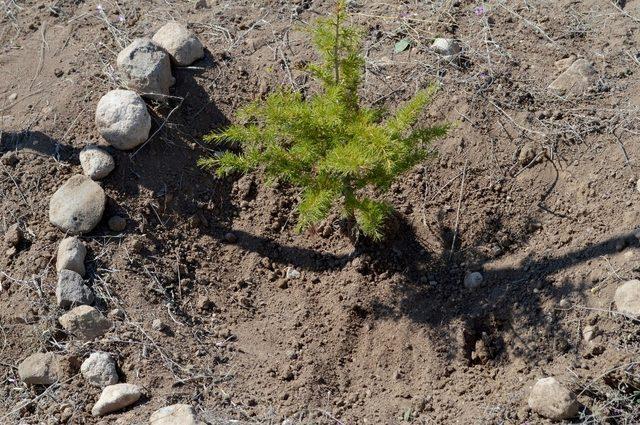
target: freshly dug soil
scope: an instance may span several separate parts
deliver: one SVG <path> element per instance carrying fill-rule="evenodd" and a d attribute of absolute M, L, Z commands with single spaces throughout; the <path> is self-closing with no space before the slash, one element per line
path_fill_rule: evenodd
<path fill-rule="evenodd" d="M 638 324 L 616 313 L 612 295 L 622 281 L 640 276 L 640 249 L 634 231 L 639 224 L 638 166 L 640 1 L 473 2 L 469 1 L 389 2 L 362 0 L 351 2 L 352 19 L 365 29 L 366 72 L 361 92 L 364 103 L 394 109 L 432 81 L 442 86 L 420 123 L 456 121 L 455 130 L 434 146 L 438 156 L 400 178 L 385 197 L 398 209 L 388 241 L 378 245 L 356 238 L 336 213 L 311 232 L 295 233 L 297 193 L 292 187 L 264 185 L 260 173 L 220 180 L 195 165 L 198 158 L 215 152 L 200 137 L 231 122 L 237 108 L 282 85 L 307 92 L 315 87 L 301 68 L 315 57 L 303 25 L 333 11 L 329 0 L 215 1 L 200 9 L 193 1 L 24 1 L 0 5 L 0 235 L 17 222 L 24 234 L 15 250 L 5 244 L 0 251 L 0 423 L 145 424 L 153 411 L 173 403 L 191 404 L 205 423 L 369 424 L 418 423 L 545 423 L 526 406 L 530 387 L 540 377 L 553 376 L 577 393 L 583 423 L 639 423 L 640 414 L 632 396 L 640 379 L 635 367 L 640 351 Z M 87 279 L 97 296 L 96 307 L 114 319 L 115 327 L 102 338 L 84 343 L 65 334 L 57 322 L 55 254 L 64 235 L 47 221 L 49 197 L 72 175 L 82 173 L 78 156 L 85 144 L 102 144 L 115 157 L 116 170 L 101 182 L 108 199 L 102 223 L 83 239 L 88 248 Z M 187 24 L 205 45 L 205 58 L 188 67 L 172 69 L 176 81 L 169 104 L 149 103 L 153 137 L 140 147 L 125 153 L 106 146 L 95 129 L 94 114 L 99 97 L 121 85 L 114 66 L 117 53 L 135 37 L 149 36 L 171 19 Z M 130 408 L 97 420 L 90 412 L 101 391 L 82 380 L 79 364 L 94 351 L 110 352 L 119 364 L 120 381 L 143 386 L 146 396 Z M 26 356 L 47 350 L 66 356 L 68 379 L 45 389 L 22 384 L 16 368 Z M 547 88 L 575 58 L 589 59 L 598 73 L 597 82 L 579 96 L 560 97 Z M 464 60 L 452 64 L 429 49 L 435 36 L 459 39 Z M 479 289 L 464 288 L 464 276 L 476 270 L 485 278 Z M 106 223 L 115 214 L 127 219 L 125 231 L 112 233 Z M 600 330 L 589 342 L 581 334 L 588 324 Z M 396 53 L 396 42 L 406 38 L 410 47 Z M 286 279 L 289 267 L 301 272 L 299 279 Z"/>

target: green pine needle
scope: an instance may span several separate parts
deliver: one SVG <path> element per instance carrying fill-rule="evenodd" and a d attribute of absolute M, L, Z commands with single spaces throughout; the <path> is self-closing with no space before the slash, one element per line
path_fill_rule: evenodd
<path fill-rule="evenodd" d="M 198 165 L 214 169 L 219 176 L 261 169 L 268 181 L 283 180 L 302 190 L 302 199 L 298 207 L 298 229 L 303 230 L 325 219 L 335 204 L 340 203 L 343 215 L 354 221 L 361 232 L 375 241 L 384 238 L 385 222 L 393 210 L 389 204 L 366 196 L 362 193 L 381 195 L 402 174 L 427 158 L 430 153 L 429 146 L 432 141 L 447 134 L 451 126 L 446 124 L 412 130 L 418 121 L 422 112 L 436 93 L 438 87 L 434 84 L 419 92 L 408 102 L 385 120 L 384 110 L 370 109 L 361 105 L 358 93 L 364 66 L 364 58 L 361 52 L 362 29 L 349 26 L 344 1 L 339 0 L 333 17 L 318 20 L 309 31 L 321 61 L 308 67 L 309 73 L 321 83 L 321 90 L 305 99 L 301 94 L 283 89 L 270 94 L 267 99 L 251 103 L 238 111 L 236 123 L 221 132 L 215 132 L 203 137 L 206 142 L 242 148 L 238 154 L 228 151 L 217 157 L 199 159 Z"/>

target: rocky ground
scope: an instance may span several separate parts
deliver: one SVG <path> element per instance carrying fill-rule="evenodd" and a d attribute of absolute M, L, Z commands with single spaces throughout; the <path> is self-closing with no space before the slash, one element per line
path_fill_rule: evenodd
<path fill-rule="evenodd" d="M 421 122 L 454 121 L 457 128 L 435 146 L 437 157 L 400 179 L 387 196 L 399 212 L 391 238 L 380 246 L 351 238 L 337 214 L 310 233 L 294 232 L 296 192 L 285 186 L 265 187 L 259 174 L 220 180 L 195 165 L 199 157 L 215 153 L 200 137 L 229 123 L 238 107 L 282 85 L 306 92 L 315 89 L 302 69 L 314 56 L 303 25 L 332 11 L 332 1 L 13 1 L 0 3 L 0 357 L 0 423 L 153 423 L 425 423 L 640 423 L 639 335 L 640 263 L 638 144 L 640 1 L 473 1 L 389 2 L 358 0 L 349 2 L 352 20 L 365 28 L 366 73 L 361 93 L 366 104 L 394 108 L 433 80 L 443 87 Z"/>

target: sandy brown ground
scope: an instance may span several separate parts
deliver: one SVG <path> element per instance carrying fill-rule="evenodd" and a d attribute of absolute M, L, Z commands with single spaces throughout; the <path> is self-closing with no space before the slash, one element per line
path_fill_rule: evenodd
<path fill-rule="evenodd" d="M 294 232 L 296 192 L 288 187 L 263 187 L 259 174 L 221 180 L 195 167 L 197 158 L 210 152 L 200 136 L 229 122 L 237 107 L 281 85 L 307 91 L 309 82 L 300 68 L 314 57 L 301 26 L 331 10 L 331 1 L 209 1 L 209 8 L 195 10 L 191 1 L 8 1 L 0 3 L 0 154 L 15 151 L 19 163 L 0 166 L 0 232 L 18 221 L 27 235 L 16 256 L 0 254 L 0 423 L 146 423 L 152 411 L 173 402 L 191 403 L 207 423 L 346 423 L 501 424 L 544 423 L 525 405 L 529 387 L 539 378 L 552 374 L 575 391 L 584 407 L 578 423 L 639 423 L 640 416 L 631 383 L 640 350 L 637 324 L 611 311 L 613 293 L 619 282 L 639 276 L 640 250 L 633 232 L 638 225 L 639 93 L 640 1 L 490 1 L 478 15 L 476 1 L 356 1 L 352 17 L 366 29 L 367 68 L 362 91 L 364 102 L 394 108 L 432 80 L 441 82 L 442 90 L 423 121 L 458 121 L 458 127 L 436 146 L 439 156 L 400 179 L 388 196 L 400 213 L 394 238 L 380 246 L 351 241 L 337 215 L 313 232 Z M 134 37 L 148 36 L 172 18 L 187 23 L 207 47 L 206 58 L 185 69 L 174 69 L 176 99 L 168 106 L 150 105 L 158 135 L 138 151 L 113 153 L 118 167 L 102 184 L 109 197 L 104 223 L 83 239 L 89 247 L 88 275 L 103 312 L 120 307 L 127 315 L 104 338 L 83 344 L 64 334 L 55 321 L 61 312 L 55 307 L 55 250 L 63 235 L 47 221 L 48 198 L 65 179 L 81 171 L 77 152 L 88 143 L 102 143 L 92 123 L 97 99 L 120 84 L 114 68 L 116 53 Z M 34 352 L 51 351 L 66 355 L 72 366 L 95 350 L 109 351 L 118 359 L 122 380 L 144 386 L 147 396 L 131 408 L 98 421 L 89 412 L 99 393 L 77 376 L 47 389 L 26 387 L 17 378 L 17 363 Z M 559 98 L 546 88 L 561 73 L 555 62 L 572 55 L 592 60 L 600 78 L 594 89 L 576 98 Z M 457 37 L 465 48 L 464 66 L 453 67 L 428 49 L 435 36 Z M 472 292 L 461 281 L 469 270 L 482 270 L 486 285 Z M 119 235 L 109 231 L 105 220 L 116 213 L 127 217 L 127 229 Z M 535 148 L 536 161 L 523 167 L 517 156 L 525 145 Z M 580 335 L 586 324 L 596 324 L 603 332 L 590 344 Z M 407 36 L 413 47 L 396 55 L 393 44 Z M 302 280 L 284 281 L 287 266 L 302 271 Z M 167 334 L 151 329 L 151 322 L 158 317 L 169 326 Z M 226 233 L 234 232 L 238 242 L 225 243 Z"/>

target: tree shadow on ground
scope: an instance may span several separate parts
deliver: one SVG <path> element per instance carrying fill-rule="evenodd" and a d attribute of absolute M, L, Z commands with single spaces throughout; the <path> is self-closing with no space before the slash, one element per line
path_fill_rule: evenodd
<path fill-rule="evenodd" d="M 459 251 L 452 258 L 448 252 L 437 258 L 425 256 L 423 247 L 410 226 L 404 223 L 401 239 L 395 242 L 392 249 L 385 252 L 373 249 L 370 254 L 379 261 L 378 268 L 401 271 L 405 278 L 402 284 L 394 285 L 391 299 L 371 301 L 368 314 L 377 319 L 385 318 L 396 320 L 405 317 L 417 324 L 429 326 L 450 350 L 446 352 L 447 358 L 460 357 L 471 363 L 478 362 L 478 342 L 491 353 L 491 359 L 499 359 L 504 352 L 504 334 L 510 334 L 511 341 L 518 341 L 518 347 L 510 351 L 514 355 L 535 359 L 546 356 L 550 353 L 540 347 L 540 335 L 546 335 L 545 343 L 557 352 L 566 352 L 572 347 L 566 342 L 574 338 L 555 316 L 575 304 L 583 304 L 586 282 L 557 278 L 556 273 L 592 259 L 618 252 L 621 246 L 638 246 L 638 239 L 631 233 L 608 239 L 562 255 L 537 257 L 531 253 L 516 264 L 496 267 L 490 264 L 493 258 L 485 258 L 486 267 L 469 268 L 457 266 L 465 263 L 466 257 L 474 257 L 467 251 Z M 463 283 L 465 275 L 469 270 L 480 270 L 484 278 L 482 286 L 474 289 L 466 288 Z M 547 310 L 549 305 L 558 306 L 552 311 Z M 567 305 L 560 304 L 563 299 L 569 301 Z M 422 265 L 420 259 L 427 259 Z M 486 229 L 492 233 L 496 229 Z"/>
<path fill-rule="evenodd" d="M 358 270 L 366 278 L 375 279 L 381 276 L 402 275 L 399 282 L 389 280 L 394 296 L 370 299 L 355 313 L 373 320 L 399 320 L 405 317 L 417 325 L 428 327 L 448 350 L 444 354 L 448 359 L 459 358 L 471 364 L 484 361 L 479 353 L 479 344 L 486 348 L 490 359 L 499 360 L 506 354 L 504 337 L 507 333 L 511 342 L 517 342 L 517 348 L 510 347 L 511 355 L 524 357 L 535 362 L 549 355 L 549 347 L 554 352 L 566 352 L 572 348 L 569 342 L 573 337 L 555 316 L 570 307 L 558 307 L 550 313 L 546 306 L 551 305 L 562 306 L 561 299 L 571 300 L 571 305 L 584 303 L 585 282 L 557 278 L 556 273 L 592 259 L 618 252 L 621 243 L 627 246 L 638 246 L 638 241 L 633 233 L 612 238 L 562 255 L 537 257 L 532 253 L 517 264 L 499 267 L 460 267 L 468 259 L 482 257 L 468 247 L 478 245 L 473 241 L 465 241 L 453 254 L 448 250 L 438 255 L 421 241 L 412 226 L 398 216 L 395 238 L 384 244 L 356 243 L 353 254 L 341 255 L 281 244 L 274 240 L 247 233 L 236 229 L 220 228 L 215 233 L 217 238 L 232 230 L 238 237 L 237 245 L 244 250 L 257 253 L 271 260 L 314 272 L 326 272 L 343 268 L 356 258 L 360 258 Z M 464 275 L 470 270 L 480 270 L 484 277 L 483 286 L 473 289 L 464 288 Z M 453 230 L 443 225 L 437 230 L 443 240 L 451 242 Z M 494 234 L 502 225 L 498 219 L 485 229 L 485 233 Z M 544 341 L 551 346 L 540 347 L 540 335 L 545 335 Z M 496 259 L 484 256 L 484 265 Z"/>

